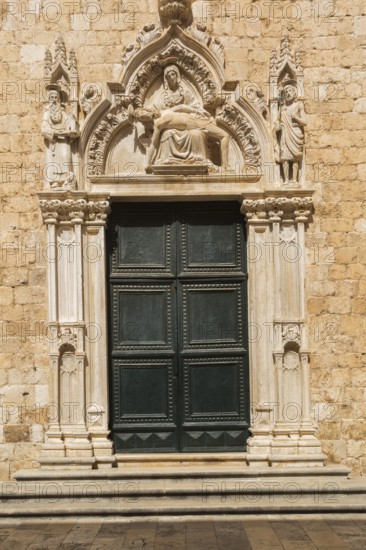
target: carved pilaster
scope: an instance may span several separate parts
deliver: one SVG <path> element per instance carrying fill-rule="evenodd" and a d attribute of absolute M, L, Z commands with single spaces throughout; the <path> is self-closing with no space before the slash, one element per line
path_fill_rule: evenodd
<path fill-rule="evenodd" d="M 84 275 L 87 239 L 85 235 L 84 225 L 89 228 L 91 223 L 103 236 L 103 230 L 109 210 L 109 202 L 104 195 L 88 195 L 82 192 L 59 192 L 56 199 L 52 193 L 40 193 L 40 207 L 44 221 L 48 227 L 49 245 L 53 252 L 53 259 L 49 262 L 50 318 L 50 357 L 52 373 L 52 400 L 58 412 L 52 419 L 40 460 L 41 466 L 59 465 L 63 467 L 68 464 L 88 467 L 96 461 L 88 427 L 89 421 L 88 417 L 91 400 L 87 387 L 86 373 L 87 343 L 89 328 L 85 316 Z M 95 368 L 88 357 L 89 370 Z M 104 440 L 108 434 L 104 429 Z"/>
<path fill-rule="evenodd" d="M 250 294 L 252 298 L 250 310 L 262 327 L 272 327 L 259 342 L 251 342 L 252 380 L 252 401 L 272 403 L 271 419 L 267 425 L 268 456 L 271 464 L 280 464 L 294 456 L 297 464 L 323 464 L 324 457 L 320 451 L 319 441 L 314 436 L 315 428 L 310 419 L 310 395 L 307 342 L 307 336 L 304 315 L 305 311 L 304 296 L 305 266 L 304 231 L 312 211 L 312 197 L 272 196 L 255 200 L 245 199 L 242 204 L 242 212 L 246 215 L 248 228 L 248 243 Z M 249 463 L 253 449 L 258 453 L 264 437 L 264 424 L 262 416 L 261 423 L 254 422 L 251 429 L 252 435 L 248 445 Z M 256 262 L 251 262 L 251 257 L 255 258 Z"/>

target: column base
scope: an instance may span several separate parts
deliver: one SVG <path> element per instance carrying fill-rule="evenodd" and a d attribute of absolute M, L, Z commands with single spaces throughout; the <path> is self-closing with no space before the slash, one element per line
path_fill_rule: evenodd
<path fill-rule="evenodd" d="M 112 441 L 108 439 L 109 431 L 105 430 L 95 431 L 90 432 L 91 441 L 94 455 L 97 461 L 97 467 L 101 469 L 105 469 L 110 468 L 116 466 L 116 459 L 113 450 L 113 445 Z"/>

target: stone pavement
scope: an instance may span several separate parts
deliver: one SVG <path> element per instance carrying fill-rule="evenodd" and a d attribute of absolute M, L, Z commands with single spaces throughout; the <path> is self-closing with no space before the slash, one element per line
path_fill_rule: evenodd
<path fill-rule="evenodd" d="M 366 514 L 323 514 L 295 515 L 239 516 L 212 516 L 179 518 L 175 517 L 156 518 L 151 520 L 141 519 L 102 518 L 62 519 L 47 518 L 40 520 L 2 519 L 0 523 L 0 550 L 111 550 L 249 550 L 314 550 L 318 549 L 337 550 L 366 550 Z"/>

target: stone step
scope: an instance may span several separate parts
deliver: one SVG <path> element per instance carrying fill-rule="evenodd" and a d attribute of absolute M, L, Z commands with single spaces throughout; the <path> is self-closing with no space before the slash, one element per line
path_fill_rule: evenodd
<path fill-rule="evenodd" d="M 334 479 L 328 476 L 315 476 L 301 477 L 295 476 L 246 478 L 245 476 L 231 477 L 204 477 L 198 478 L 173 477 L 169 478 L 147 478 L 103 479 L 93 478 L 77 480 L 73 479 L 53 479 L 33 481 L 4 482 L 0 484 L 1 516 L 6 517 L 13 515 L 18 517 L 57 516 L 123 515 L 132 516 L 210 514 L 271 513 L 358 512 L 366 512 L 366 477 L 354 477 L 350 479 Z"/>
<path fill-rule="evenodd" d="M 0 483 L 0 496 L 4 501 L 28 499 L 36 500 L 60 498 L 69 499 L 70 495 L 76 498 L 98 497 L 109 498 L 124 495 L 130 496 L 191 495 L 226 494 L 270 495 L 293 494 L 319 494 L 330 497 L 335 494 L 366 494 L 366 478 L 353 478 L 346 480 L 337 480 L 326 477 L 310 477 L 306 478 L 290 477 L 285 478 L 273 477 L 247 479 L 241 476 L 227 478 L 223 477 L 177 478 L 162 479 L 158 478 L 143 479 L 136 478 L 108 480 L 102 479 L 68 480 L 45 480 L 9 482 Z"/>
<path fill-rule="evenodd" d="M 15 503 L 11 501 L 3 502 L 0 511 L 0 517 L 51 517 L 62 516 L 66 517 L 95 516 L 127 516 L 131 517 L 144 516 L 169 516 L 237 514 L 272 514 L 279 513 L 294 514 L 325 513 L 366 513 L 366 501 L 365 494 L 332 496 L 329 502 L 313 495 L 301 495 L 301 499 L 294 498 L 288 495 L 259 495 L 255 499 L 236 495 L 209 495 L 205 498 L 196 499 L 191 496 L 175 496 L 145 497 L 134 501 L 127 497 L 116 498 L 112 501 L 101 497 L 93 502 L 89 502 L 74 500 L 70 502 L 61 500 L 56 502 L 38 503 L 30 501 Z"/>
<path fill-rule="evenodd" d="M 252 479 L 273 477 L 274 478 L 282 478 L 295 477 L 299 478 L 320 477 L 339 479 L 346 479 L 352 469 L 343 466 L 309 467 L 300 468 L 294 467 L 289 468 L 271 467 L 263 468 L 243 467 L 229 463 L 212 463 L 204 465 L 189 462 L 176 464 L 172 461 L 168 464 L 150 462 L 139 464 L 132 462 L 121 465 L 117 468 L 95 470 L 43 469 L 28 469 L 18 470 L 14 476 L 17 481 L 78 480 L 92 480 L 143 479 L 173 479 L 177 478 L 192 479 L 209 477 L 210 478 L 241 478 Z"/>

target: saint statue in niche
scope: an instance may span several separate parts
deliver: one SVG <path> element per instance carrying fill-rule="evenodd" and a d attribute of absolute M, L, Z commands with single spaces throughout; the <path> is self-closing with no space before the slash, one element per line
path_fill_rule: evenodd
<path fill-rule="evenodd" d="M 41 132 L 46 142 L 46 163 L 45 178 L 51 188 L 75 188 L 75 177 L 73 171 L 71 151 L 71 142 L 79 137 L 78 124 L 74 116 L 70 113 L 67 114 L 64 107 L 61 102 L 61 94 L 58 85 L 50 85 L 48 95 L 48 104 L 45 110 L 42 121 Z"/>
<path fill-rule="evenodd" d="M 287 184 L 291 182 L 297 184 L 299 180 L 299 169 L 301 161 L 303 157 L 304 143 L 304 128 L 307 122 L 303 105 L 301 101 L 297 100 L 297 92 L 296 87 L 292 84 L 286 84 L 283 89 L 283 97 L 279 109 L 279 117 L 275 126 L 276 139 L 275 144 L 276 162 L 280 163 L 282 167 L 284 182 Z"/>
<path fill-rule="evenodd" d="M 225 131 L 218 127 L 214 118 L 205 110 L 186 85 L 182 81 L 179 69 L 176 65 L 168 65 L 164 71 L 164 86 L 159 98 L 150 109 L 139 109 L 135 111 L 135 116 L 142 121 L 153 120 L 153 132 L 150 145 L 147 151 L 147 171 L 151 171 L 151 166 L 197 165 L 214 168 L 214 164 L 209 160 L 208 151 L 208 140 L 212 140 L 220 143 L 221 155 L 221 169 L 229 169 L 228 157 L 229 153 L 229 136 Z"/>

